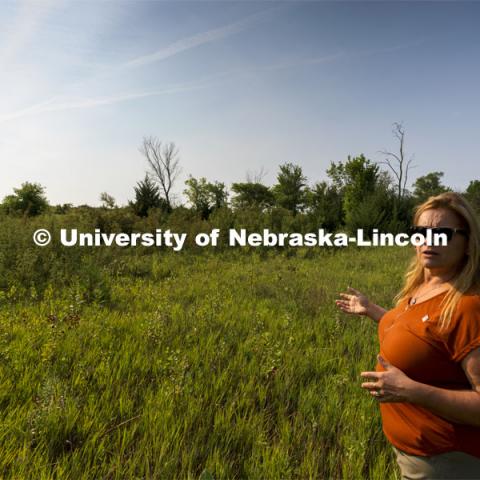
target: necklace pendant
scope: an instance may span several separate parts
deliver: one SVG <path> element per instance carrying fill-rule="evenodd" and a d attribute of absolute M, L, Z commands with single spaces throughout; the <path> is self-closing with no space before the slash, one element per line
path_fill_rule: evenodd
<path fill-rule="evenodd" d="M 412 298 L 411 301 L 411 303 L 412 305 L 416 303 L 416 298 Z"/>

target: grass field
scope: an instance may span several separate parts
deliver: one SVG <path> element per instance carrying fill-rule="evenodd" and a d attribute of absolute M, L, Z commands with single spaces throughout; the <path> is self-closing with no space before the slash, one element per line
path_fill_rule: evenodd
<path fill-rule="evenodd" d="M 50 286 L 42 300 L 0 302 L 0 477 L 7 479 L 243 479 L 400 478 L 391 448 L 383 436 L 378 405 L 361 387 L 360 371 L 374 369 L 378 347 L 376 323 L 366 317 L 348 316 L 337 309 L 333 300 L 350 285 L 367 294 L 376 303 L 390 309 L 412 251 L 406 248 L 348 248 L 343 250 L 311 249 L 245 254 L 237 250 L 215 253 L 169 252 L 147 256 L 141 274 L 125 272 L 112 278 L 111 305 L 84 302 L 73 287 L 62 297 Z"/>

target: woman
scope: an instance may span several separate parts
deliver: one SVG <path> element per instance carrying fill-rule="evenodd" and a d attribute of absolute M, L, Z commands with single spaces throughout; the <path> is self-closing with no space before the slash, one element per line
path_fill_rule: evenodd
<path fill-rule="evenodd" d="M 480 225 L 472 208 L 462 196 L 449 191 L 429 199 L 415 209 L 413 231 L 426 234 L 426 229 L 432 228 L 434 232 L 447 233 L 448 241 L 446 246 L 419 246 L 405 277 L 404 287 L 395 298 L 397 306 L 388 311 L 373 303 L 362 293 L 349 287 L 350 292 L 339 294 L 343 298 L 336 301 L 337 306 L 346 313 L 368 316 L 378 323 L 380 351 L 375 371 L 360 373 L 365 381 L 361 386 L 379 402 L 384 434 L 394 448 L 403 479 L 456 478 L 480 478 Z"/>

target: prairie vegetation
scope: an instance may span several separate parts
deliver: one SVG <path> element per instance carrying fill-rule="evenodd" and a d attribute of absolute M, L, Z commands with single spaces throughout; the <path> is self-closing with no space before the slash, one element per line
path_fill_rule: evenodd
<path fill-rule="evenodd" d="M 398 478 L 396 463 L 382 432 L 378 405 L 361 387 L 360 371 L 373 369 L 378 348 L 376 325 L 369 318 L 349 316 L 338 311 L 333 300 L 350 285 L 368 294 L 376 303 L 390 308 L 412 251 L 408 248 L 241 248 L 169 250 L 137 247 L 63 247 L 55 242 L 44 248 L 34 246 L 30 235 L 40 226 L 56 232 L 62 224 L 92 232 L 100 220 L 53 214 L 26 220 L 3 217 L 0 228 L 0 400 L 2 416 L 0 433 L 0 469 L 3 478 L 72 479 L 256 478 L 260 479 L 313 478 Z M 119 225 L 106 215 L 101 218 L 104 230 L 148 228 L 149 217 L 129 226 L 123 216 Z M 203 224 L 189 221 L 179 227 L 199 232 Z"/>

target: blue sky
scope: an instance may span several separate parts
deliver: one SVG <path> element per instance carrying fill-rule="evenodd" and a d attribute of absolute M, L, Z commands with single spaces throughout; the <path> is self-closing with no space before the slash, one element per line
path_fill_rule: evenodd
<path fill-rule="evenodd" d="M 138 150 L 144 136 L 153 135 L 165 142 L 176 142 L 182 171 L 174 187 L 177 203 L 185 200 L 182 194 L 188 174 L 226 183 L 245 181 L 247 172 L 266 171 L 265 184 L 274 184 L 280 163 L 291 162 L 302 166 L 310 185 L 325 178 L 329 163 L 362 153 L 374 161 L 382 161 L 381 149 L 398 150 L 391 123 L 404 122 L 407 156 L 414 154 L 415 169 L 411 170 L 411 180 L 432 171 L 444 171 L 444 183 L 456 189 L 465 189 L 471 179 L 479 179 L 480 83 L 480 2 L 349 2 L 121 1 L 55 0 L 15 1 L 3 0 L 0 15 L 0 198 L 10 193 L 24 181 L 41 182 L 51 203 L 100 204 L 100 193 L 107 190 L 121 206 L 134 197 L 133 187 L 143 178 L 148 165 Z"/>

